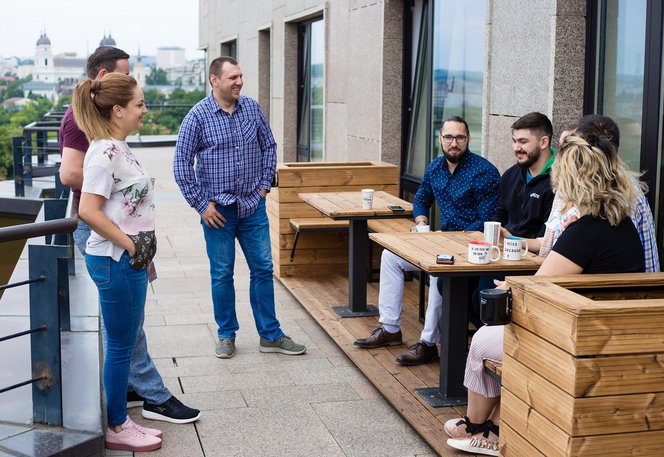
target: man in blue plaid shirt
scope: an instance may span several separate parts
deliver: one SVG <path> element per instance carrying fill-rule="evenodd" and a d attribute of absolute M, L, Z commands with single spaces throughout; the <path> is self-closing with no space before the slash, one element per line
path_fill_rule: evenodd
<path fill-rule="evenodd" d="M 180 128 L 174 156 L 174 171 L 175 179 L 188 203 L 200 214 L 210 265 L 214 314 L 218 327 L 218 340 L 215 351 L 217 358 L 231 358 L 235 353 L 235 337 L 239 326 L 236 315 L 234 281 L 235 239 L 239 242 L 250 269 L 250 301 L 260 341 L 260 351 L 296 355 L 306 353 L 306 347 L 293 341 L 282 332 L 275 313 L 272 260 L 268 221 L 265 206 L 265 195 L 269 192 L 276 167 L 276 144 L 269 126 L 257 102 L 239 94 L 243 85 L 242 73 L 237 61 L 230 57 L 218 57 L 211 62 L 209 72 L 212 93 L 193 107 L 184 119 Z"/>

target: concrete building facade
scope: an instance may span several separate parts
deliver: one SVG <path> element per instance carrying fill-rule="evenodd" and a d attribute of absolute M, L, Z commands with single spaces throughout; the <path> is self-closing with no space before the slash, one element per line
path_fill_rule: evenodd
<path fill-rule="evenodd" d="M 308 160 L 339 161 L 380 160 L 401 165 L 403 193 L 406 197 L 416 189 L 425 166 L 438 155 L 436 133 L 440 121 L 451 114 L 464 115 L 469 122 L 472 138 L 471 149 L 490 159 L 502 172 L 514 163 L 510 126 L 520 115 L 539 110 L 553 121 L 555 139 L 567 124 L 587 113 L 596 112 L 629 120 L 619 124 L 624 131 L 633 123 L 639 140 L 631 150 L 620 148 L 631 168 L 643 170 L 651 191 L 648 196 L 659 227 L 658 237 L 661 247 L 664 212 L 659 212 L 662 183 L 662 34 L 664 19 L 661 2 L 652 0 L 290 0 L 199 0 L 199 47 L 207 52 L 207 61 L 232 52 L 240 62 L 244 75 L 244 93 L 257 99 L 268 116 L 279 146 L 280 161 L 307 160 L 301 152 L 303 116 L 301 107 L 317 93 L 303 91 L 307 74 L 301 70 L 314 41 L 306 41 L 307 24 L 323 22 L 323 71 L 313 70 L 312 75 L 322 78 L 322 103 L 308 113 L 310 119 L 322 119 L 322 153 Z M 477 100 L 466 103 L 454 101 L 472 96 Z"/>

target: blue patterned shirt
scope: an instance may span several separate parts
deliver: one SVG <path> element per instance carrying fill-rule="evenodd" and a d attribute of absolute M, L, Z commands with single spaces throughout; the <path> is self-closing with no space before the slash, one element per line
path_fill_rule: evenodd
<path fill-rule="evenodd" d="M 434 200 L 438 203 L 440 210 L 440 229 L 444 231 L 474 231 L 483 230 L 484 221 L 490 220 L 498 205 L 500 175 L 496 167 L 484 158 L 468 151 L 458 163 L 453 174 L 449 171 L 446 160 L 442 156 L 431 162 L 425 171 L 422 182 L 415 196 L 413 204 L 413 216 L 429 216 L 429 210 Z"/>
<path fill-rule="evenodd" d="M 212 201 L 224 205 L 237 203 L 238 217 L 242 218 L 254 214 L 260 201 L 262 189 L 270 190 L 271 182 L 276 170 L 276 144 L 269 125 L 256 101 L 248 97 L 241 96 L 232 112 L 228 113 L 220 108 L 211 94 L 195 105 L 185 117 L 180 127 L 174 157 L 174 171 L 175 179 L 186 201 L 201 215 Z"/>

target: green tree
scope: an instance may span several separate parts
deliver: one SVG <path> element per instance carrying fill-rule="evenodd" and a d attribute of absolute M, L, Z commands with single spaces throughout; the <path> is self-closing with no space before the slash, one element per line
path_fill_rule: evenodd
<path fill-rule="evenodd" d="M 165 70 L 156 68 L 153 68 L 150 74 L 146 78 L 146 85 L 168 85 L 170 84 L 167 78 L 167 74 Z"/>
<path fill-rule="evenodd" d="M 25 97 L 23 90 L 21 89 L 21 85 L 32 80 L 32 75 L 22 79 L 17 79 L 11 82 L 8 82 L 8 86 L 6 90 L 0 91 L 0 101 L 4 101 L 10 98 L 17 97 Z"/>
<path fill-rule="evenodd" d="M 54 110 L 59 111 L 64 111 L 65 109 L 64 107 L 70 104 L 71 104 L 72 95 L 67 95 L 69 96 L 60 96 L 60 97 L 53 108 Z"/>
<path fill-rule="evenodd" d="M 23 127 L 38 120 L 48 111 L 52 108 L 52 103 L 47 99 L 43 97 L 39 97 L 27 104 L 25 108 L 21 109 L 5 109 L 0 106 L 0 179 L 5 179 L 13 174 L 12 166 L 13 162 L 12 141 L 12 137 L 21 136 Z"/>

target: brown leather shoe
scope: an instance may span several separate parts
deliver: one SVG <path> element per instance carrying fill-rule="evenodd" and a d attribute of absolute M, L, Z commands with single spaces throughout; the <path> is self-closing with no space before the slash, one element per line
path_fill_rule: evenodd
<path fill-rule="evenodd" d="M 433 362 L 439 358 L 438 351 L 436 345 L 430 346 L 420 341 L 411 347 L 409 351 L 401 355 L 396 358 L 397 362 L 403 365 L 411 366 Z"/>
<path fill-rule="evenodd" d="M 373 331 L 369 337 L 356 340 L 353 344 L 362 348 L 370 349 L 393 345 L 402 345 L 402 334 L 400 330 L 395 333 L 390 333 L 381 326 Z"/>

